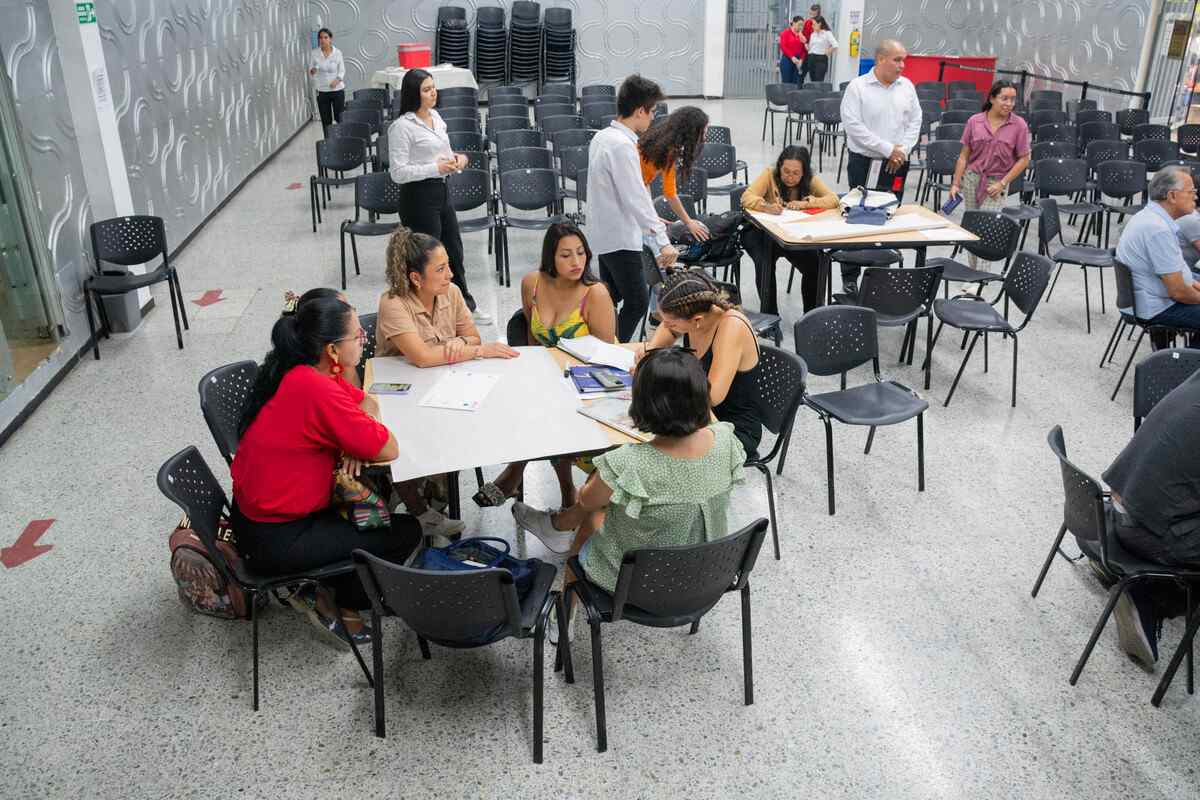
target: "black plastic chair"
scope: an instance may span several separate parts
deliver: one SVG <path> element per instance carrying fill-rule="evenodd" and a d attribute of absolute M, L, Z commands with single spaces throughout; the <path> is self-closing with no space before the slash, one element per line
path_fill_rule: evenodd
<path fill-rule="evenodd" d="M 928 202 L 930 193 L 933 192 L 933 208 L 940 209 L 942 205 L 942 191 L 949 191 L 949 181 L 954 172 L 962 146 L 958 139 L 936 140 L 926 146 L 924 168 L 918 179 L 917 197 L 920 204 Z"/>
<path fill-rule="evenodd" d="M 339 124 L 343 125 L 357 123 L 368 125 L 372 134 L 378 134 L 383 128 L 383 113 L 381 109 L 367 108 L 349 108 L 343 111 L 342 118 Z"/>
<path fill-rule="evenodd" d="M 1104 210 L 1104 248 L 1109 246 L 1113 215 L 1122 219 L 1126 216 L 1135 214 L 1144 207 L 1144 196 L 1142 203 L 1134 203 L 1134 198 L 1139 194 L 1145 195 L 1147 184 L 1147 167 L 1144 162 L 1119 159 L 1112 159 L 1099 164 L 1097 168 L 1097 192 Z M 1123 201 L 1119 203 L 1104 202 L 1103 197 L 1111 197 Z"/>
<path fill-rule="evenodd" d="M 589 129 L 598 130 L 608 127 L 612 121 L 616 119 L 616 111 L 615 104 L 610 106 L 605 106 L 588 104 L 582 108 L 582 115 L 586 125 Z"/>
<path fill-rule="evenodd" d="M 747 706 L 753 704 L 753 665 L 749 576 L 753 569 L 766 532 L 767 520 L 759 519 L 743 529 L 720 539 L 696 545 L 637 549 L 624 553 L 615 589 L 612 594 L 588 580 L 579 559 L 573 556 L 566 562 L 578 579 L 568 587 L 582 603 L 591 632 L 591 639 L 598 752 L 607 751 L 606 699 L 601 638 L 601 625 L 626 620 L 639 625 L 662 628 L 690 625 L 693 634 L 698 630 L 701 619 L 729 592 L 741 593 L 744 701 Z M 565 666 L 567 683 L 574 683 L 569 637 L 561 623 L 554 669 Z"/>
<path fill-rule="evenodd" d="M 1099 560 L 1099 540 L 1103 534 L 1105 522 L 1103 508 L 1094 506 L 1087 496 L 1089 488 L 1085 481 L 1079 481 L 1074 473 L 1069 477 L 1063 465 L 1064 488 L 1066 492 L 1063 519 L 1051 548 L 1040 570 L 1030 595 L 1036 598 L 1056 554 L 1072 564 L 1088 556 Z M 1056 426 L 1048 433 L 1047 440 L 1051 448 L 1063 462 L 1066 458 L 1066 451 L 1061 426 Z M 1075 536 L 1082 552 L 1076 557 L 1069 556 L 1061 547 L 1063 538 L 1068 531 Z"/>
<path fill-rule="evenodd" d="M 781 114 L 785 116 L 789 114 L 787 93 L 795 89 L 795 84 L 785 83 L 765 84 L 765 101 L 761 139 L 765 142 L 767 135 L 768 117 L 770 121 L 770 143 L 774 146 L 775 122 L 775 117 Z"/>
<path fill-rule="evenodd" d="M 1059 142 L 1071 144 L 1070 150 L 1060 154 L 1056 154 L 1056 157 L 1075 157 L 1077 150 L 1077 144 L 1079 136 L 1077 126 L 1070 124 L 1054 123 L 1040 125 L 1034 129 L 1034 145 L 1045 142 Z"/>
<path fill-rule="evenodd" d="M 476 132 L 457 132 L 452 134 L 448 134 L 452 149 L 456 152 L 486 152 L 487 148 L 487 141 L 483 134 Z"/>
<path fill-rule="evenodd" d="M 949 82 L 947 86 L 948 96 L 953 97 L 958 93 L 963 91 L 972 92 L 978 91 L 975 82 L 970 80 L 959 80 Z"/>
<path fill-rule="evenodd" d="M 587 147 L 596 133 L 594 129 L 580 128 L 578 129 L 565 129 L 555 132 L 549 139 L 555 153 L 565 148 L 582 147 Z"/>
<path fill-rule="evenodd" d="M 1138 125 L 1150 123 L 1150 115 L 1148 110 L 1144 109 L 1125 109 L 1116 112 L 1115 117 L 1115 122 L 1119 127 L 1120 134 L 1127 137 L 1132 137 Z"/>
<path fill-rule="evenodd" d="M 978 109 L 972 110 L 962 110 L 951 107 L 949 110 L 944 111 L 939 120 L 940 124 L 951 125 L 965 124 L 975 113 L 978 113 Z M 951 101 L 952 103 L 957 101 Z"/>
<path fill-rule="evenodd" d="M 737 172 L 739 165 L 735 148 L 729 145 L 706 141 L 696 161 L 696 166 L 705 170 L 709 181 L 718 180 L 727 176 L 733 179 L 731 183 L 706 186 L 706 193 L 710 195 L 714 193 L 730 196 L 744 188 L 746 184 L 737 182 Z M 745 170 L 745 164 L 740 167 Z"/>
<path fill-rule="evenodd" d="M 881 327 L 905 327 L 905 333 L 900 352 L 899 363 L 913 364 L 918 324 L 923 316 L 927 322 L 926 342 L 927 352 L 932 341 L 932 308 L 942 276 L 943 269 L 941 265 L 928 262 L 922 268 L 898 269 L 871 267 L 864 270 L 858 292 L 854 295 L 834 294 L 834 303 L 866 307 L 875 311 L 877 324 Z M 929 388 L 929 363 L 927 359 L 925 389 Z"/>
<path fill-rule="evenodd" d="M 161 282 L 167 282 L 178 346 L 183 349 L 180 320 L 184 329 L 189 329 L 185 305 L 176 268 L 170 263 L 163 218 L 156 216 L 132 215 L 94 222 L 89 228 L 95 272 L 84 281 L 84 301 L 94 358 L 99 361 L 99 340 L 92 309 L 93 302 L 101 324 L 100 332 L 108 339 L 111 327 L 103 297 L 120 295 Z M 127 267 L 146 263 L 148 269 L 139 275 L 125 270 L 107 270 L 102 266 L 105 262 Z M 162 265 L 149 270 L 149 262 L 161 255 Z"/>
<path fill-rule="evenodd" d="M 830 99 L 820 99 L 814 105 L 814 113 L 816 145 L 818 160 L 818 171 L 823 171 L 823 157 L 827 151 L 832 157 L 834 150 L 838 152 L 837 180 L 840 181 L 843 159 L 845 155 L 845 134 L 841 127 L 840 100 Z M 841 145 L 837 145 L 840 139 Z"/>
<path fill-rule="evenodd" d="M 354 101 L 363 100 L 371 100 L 382 104 L 382 107 L 389 107 L 391 99 L 391 89 L 388 87 L 381 88 L 365 88 L 352 91 L 352 98 Z"/>
<path fill-rule="evenodd" d="M 1034 131 L 1039 130 L 1042 126 L 1054 124 L 1059 125 L 1067 125 L 1070 121 L 1066 112 L 1055 109 L 1041 109 L 1029 113 L 1027 121 L 1030 129 Z M 1078 120 L 1074 121 L 1076 125 L 1081 124 L 1087 120 Z"/>
<path fill-rule="evenodd" d="M 876 427 L 897 424 L 916 417 L 917 423 L 918 488 L 924 492 L 924 453 L 923 414 L 929 405 L 912 390 L 894 381 L 884 380 L 880 372 L 876 313 L 873 309 L 856 306 L 827 306 L 809 311 L 794 324 L 794 346 L 812 375 L 841 375 L 841 390 L 813 395 L 805 390 L 804 403 L 818 414 L 825 426 L 829 515 L 835 514 L 835 491 L 833 457 L 832 419 L 844 424 L 870 427 L 864 453 L 869 455 Z M 874 381 L 846 389 L 846 372 L 869 361 L 873 365 Z"/>
<path fill-rule="evenodd" d="M 452 117 L 442 120 L 446 126 L 447 133 L 463 132 L 480 133 L 480 124 L 477 117 L 472 116 L 470 117 Z"/>
<path fill-rule="evenodd" d="M 459 215 L 458 224 L 462 234 L 488 230 L 489 253 L 494 249 L 496 274 L 499 280 L 505 280 L 507 265 L 504 259 L 505 247 L 503 243 L 506 235 L 497 215 L 495 198 L 491 185 L 491 177 L 485 169 L 467 169 L 447 175 L 447 193 L 455 212 Z M 462 218 L 463 213 L 484 208 L 483 217 Z"/>
<path fill-rule="evenodd" d="M 356 177 L 355 182 L 355 215 L 353 220 L 347 219 L 342 222 L 339 230 L 340 240 L 341 288 L 345 291 L 347 284 L 345 237 L 349 236 L 356 275 L 361 275 L 356 240 L 360 236 L 389 236 L 401 223 L 400 219 L 388 222 L 377 222 L 377 216 L 385 214 L 400 214 L 402 201 L 402 186 L 393 181 L 388 172 L 376 172 Z M 362 219 L 363 210 L 369 213 L 367 221 Z"/>
<path fill-rule="evenodd" d="M 578 174 L 582 171 L 586 171 L 588 166 L 589 146 L 570 147 L 556 148 L 555 155 L 558 161 L 558 169 L 560 180 L 560 189 L 565 197 L 577 199 L 577 213 L 581 213 L 578 194 Z M 567 187 L 567 180 L 577 185 L 573 187 Z"/>
<path fill-rule="evenodd" d="M 1172 339 L 1180 331 L 1166 326 L 1154 325 L 1138 314 L 1132 276 L 1129 266 L 1114 258 L 1113 267 L 1117 295 L 1116 304 L 1120 316 L 1100 361 L 1100 366 L 1114 358 L 1121 334 L 1129 327 L 1139 327 L 1139 333 L 1109 401 L 1114 401 L 1147 331 Z M 1120 310 L 1130 308 L 1130 313 Z"/>
<path fill-rule="evenodd" d="M 570 116 L 576 113 L 574 104 L 561 97 L 552 96 L 550 97 L 539 97 L 535 99 L 533 108 L 535 121 L 541 128 L 541 123 L 546 119 L 553 116 Z"/>
<path fill-rule="evenodd" d="M 1063 100 L 1063 95 L 1061 91 L 1057 90 L 1034 90 L 1030 92 L 1030 106 L 1040 101 L 1045 100 L 1053 101 L 1061 106 Z"/>
<path fill-rule="evenodd" d="M 557 82 L 555 83 L 545 83 L 542 87 L 540 96 L 547 97 L 555 96 L 562 97 L 574 103 L 576 95 L 575 86 L 571 83 L 565 83 Z"/>
<path fill-rule="evenodd" d="M 1078 125 L 1078 147 L 1080 152 L 1085 152 L 1089 142 L 1096 140 L 1111 140 L 1121 138 L 1122 129 L 1117 123 L 1098 121 L 1094 121 Z"/>
<path fill-rule="evenodd" d="M 497 151 L 497 170 L 499 174 L 518 169 L 553 169 L 553 158 L 550 150 L 546 148 L 532 147 L 507 147 Z"/>
<path fill-rule="evenodd" d="M 942 118 L 934 132 L 935 140 L 960 142 L 965 130 L 965 123 L 955 123 L 946 121 L 946 115 L 954 112 L 943 112 Z"/>
<path fill-rule="evenodd" d="M 390 562 L 359 549 L 352 552 L 354 566 L 371 603 L 375 736 L 386 737 L 384 693 L 383 616 L 397 616 L 416 634 L 423 659 L 430 660 L 430 642 L 449 648 L 466 649 L 490 645 L 508 638 L 533 639 L 533 761 L 543 763 L 543 686 L 545 629 L 552 609 L 557 609 L 560 631 L 565 629 L 559 592 L 550 591 L 557 571 L 553 565 L 541 563 L 524 598 L 519 597 L 512 573 L 505 569 L 492 568 L 464 571 L 440 571 L 415 569 Z M 573 680 L 573 670 L 567 661 L 567 681 Z"/>
<path fill-rule="evenodd" d="M 480 115 L 477 107 L 465 106 L 450 106 L 437 109 L 444 122 L 453 119 L 465 119 L 473 121 L 478 128 L 480 120 Z"/>
<path fill-rule="evenodd" d="M 689 214 L 695 218 L 697 208 L 701 214 L 707 213 L 708 172 L 702 167 L 696 164 L 686 178 L 680 175 L 677 166 L 676 171 L 676 187 L 680 197 L 687 196 L 694 205 L 686 206 Z M 658 198 L 662 198 L 664 182 L 662 175 L 656 176 L 649 186 L 650 193 L 658 206 Z M 665 203 L 665 197 L 660 210 L 660 216 L 669 221 L 674 221 L 676 217 L 674 213 Z"/>
<path fill-rule="evenodd" d="M 525 96 L 523 87 L 515 85 L 504 85 L 502 86 L 492 86 L 487 89 L 487 100 L 490 105 L 498 101 L 502 98 L 508 98 L 515 97 L 524 98 Z"/>
<path fill-rule="evenodd" d="M 797 142 L 801 140 L 803 128 L 808 127 L 807 143 L 811 143 L 813 137 L 812 130 L 813 117 L 815 112 L 815 103 L 820 97 L 820 91 L 804 89 L 798 90 L 794 89 L 787 92 L 788 113 L 785 122 L 783 141 L 785 146 L 792 143 L 794 137 Z"/>
<path fill-rule="evenodd" d="M 1179 160 L 1180 155 L 1178 143 L 1171 141 L 1148 139 L 1140 140 L 1133 143 L 1133 158 L 1145 164 L 1148 172 L 1155 172 L 1168 162 Z"/>
<path fill-rule="evenodd" d="M 1073 117 L 1074 122 L 1077 126 L 1096 121 L 1113 123 L 1113 112 L 1092 108 L 1079 110 Z"/>
<path fill-rule="evenodd" d="M 500 173 L 501 224 L 506 228 L 511 227 L 526 230 L 544 230 L 554 224 L 567 221 L 562 212 L 562 193 L 559 187 L 557 174 L 553 169 L 534 168 L 508 170 Z M 538 218 L 510 216 L 509 206 L 525 212 L 546 208 L 547 216 Z M 507 235 L 501 237 L 501 246 L 504 250 L 505 276 L 505 286 L 510 285 L 510 277 L 507 272 L 510 262 L 507 250 Z"/>
<path fill-rule="evenodd" d="M 617 87 L 611 84 L 589 84 L 581 87 L 579 94 L 581 101 L 591 96 L 616 98 L 617 92 Z"/>
<path fill-rule="evenodd" d="M 527 103 L 523 100 L 513 102 L 507 102 L 497 101 L 488 107 L 488 118 L 494 117 L 499 118 L 510 117 L 529 120 L 529 108 Z"/>
<path fill-rule="evenodd" d="M 1057 201 L 1045 197 L 1039 204 L 1041 217 L 1039 224 L 1039 253 L 1048 256 L 1058 266 L 1046 297 L 1048 303 L 1064 263 L 1078 265 L 1082 270 L 1084 279 L 1085 313 L 1087 324 L 1087 333 L 1091 333 L 1090 314 L 1090 293 L 1088 283 L 1088 268 L 1095 268 L 1101 270 L 1112 267 L 1113 259 L 1111 250 L 1079 244 L 1067 245 L 1063 242 L 1061 234 L 1061 223 Z M 1100 284 L 1101 310 L 1104 314 L 1105 304 L 1103 271 L 1097 276 Z M 1049 246 L 1056 237 L 1061 247 L 1052 253 Z"/>
<path fill-rule="evenodd" d="M 1090 188 L 1088 178 L 1089 169 L 1086 160 L 1075 158 L 1045 158 L 1036 162 L 1036 187 L 1040 198 L 1064 197 L 1068 200 L 1061 205 L 1061 211 L 1073 216 L 1080 216 L 1084 218 L 1079 227 L 1079 237 L 1076 244 L 1082 244 L 1087 241 L 1094 227 L 1098 245 L 1101 240 L 1103 206 L 1089 200 L 1074 199 L 1086 197 Z"/>
<path fill-rule="evenodd" d="M 1093 110 L 1097 109 L 1097 101 L 1093 100 L 1077 100 L 1073 101 L 1068 101 L 1066 104 L 1068 114 L 1074 119 L 1079 113 L 1085 110 Z M 1111 122 L 1112 112 L 1104 112 L 1108 115 L 1107 119 Z"/>
<path fill-rule="evenodd" d="M 957 116 L 953 121 L 960 122 L 964 122 L 976 113 L 980 113 L 981 107 L 974 99 L 966 97 L 956 97 L 946 101 L 946 111 Z M 968 115 L 964 118 L 958 118 L 957 115 Z"/>
<path fill-rule="evenodd" d="M 309 186 L 310 204 L 313 233 L 321 220 L 321 210 L 325 205 L 330 187 L 349 185 L 356 183 L 356 176 L 346 177 L 345 173 L 360 168 L 365 175 L 368 171 L 367 146 L 365 140 L 355 137 L 342 137 L 315 142 L 318 173 L 310 176 Z M 335 125 L 330 128 L 331 132 L 339 127 Z"/>
<path fill-rule="evenodd" d="M 947 297 L 950 282 L 977 284 L 978 295 L 987 283 L 1003 279 L 1013 255 L 1018 249 L 1021 231 L 1019 223 L 1010 216 L 998 211 L 970 210 L 963 213 L 961 227 L 978 237 L 978 241 L 962 243 L 961 247 L 977 258 L 990 262 L 1002 262 L 1001 273 L 995 273 L 970 267 L 954 258 L 958 251 L 957 245 L 951 257 L 935 257 L 927 259 L 926 264 L 940 267 Z"/>
<path fill-rule="evenodd" d="M 780 347 L 782 340 L 782 321 L 780 316 L 741 308 L 741 312 L 747 319 L 755 335 L 761 338 L 770 338 L 776 347 Z M 731 302 L 739 308 L 742 304 L 740 290 L 736 283 L 725 281 L 713 280 L 714 284 L 725 292 Z M 702 263 L 695 265 L 699 268 L 723 266 L 721 262 Z M 740 260 L 742 253 L 740 241 L 736 245 L 737 251 L 736 258 Z"/>
<path fill-rule="evenodd" d="M 941 82 L 931 81 L 927 81 L 915 85 L 916 92 L 920 100 L 931 100 L 939 102 L 943 101 L 946 96 L 946 84 Z"/>
<path fill-rule="evenodd" d="M 1133 134 L 1133 141 L 1135 144 L 1140 141 L 1151 140 L 1169 141 L 1171 137 L 1171 131 L 1168 125 L 1144 123 L 1135 126 Z"/>
<path fill-rule="evenodd" d="M 1200 124 L 1186 124 L 1179 126 L 1176 130 L 1176 139 L 1181 153 L 1193 157 L 1200 155 Z"/>
<path fill-rule="evenodd" d="M 1134 388 L 1133 411 L 1135 432 L 1139 427 L 1142 421 L 1165 396 L 1192 376 L 1200 367 L 1200 351 L 1192 348 L 1165 348 L 1154 352 L 1138 363 L 1134 371 Z"/>
<path fill-rule="evenodd" d="M 314 584 L 352 572 L 354 566 L 347 560 L 315 570 L 281 576 L 261 576 L 250 571 L 243 562 L 238 570 L 227 562 L 217 545 L 220 523 L 228 521 L 229 505 L 223 490 L 195 446 L 188 446 L 167 460 L 158 470 L 157 485 L 163 494 L 182 509 L 189 519 L 191 527 L 203 544 L 209 558 L 227 584 L 240 586 L 246 596 L 252 625 L 253 710 L 259 709 L 259 647 L 258 624 L 260 597 L 264 600 L 274 590 L 289 586 Z M 356 648 L 355 653 L 369 684 L 372 678 Z"/>
<path fill-rule="evenodd" d="M 220 453 L 227 465 L 231 465 L 239 443 L 239 426 L 246 403 L 253 391 L 258 371 L 258 364 L 251 359 L 225 365 L 212 370 L 203 376 L 198 385 L 201 411 Z"/>
<path fill-rule="evenodd" d="M 1053 265 L 1048 258 L 1022 251 L 1015 258 L 1005 277 L 1003 287 L 997 298 L 990 303 L 977 296 L 970 296 L 935 300 L 934 311 L 940 322 L 931 346 L 935 346 L 944 324 L 974 334 L 943 406 L 948 406 L 974 348 L 980 337 L 984 339 L 985 373 L 988 369 L 987 334 L 998 334 L 1013 341 L 1013 373 L 1011 406 L 1015 407 L 1018 363 L 1018 334 L 1028 325 L 1045 291 Z M 1026 316 L 1019 326 L 1015 326 L 994 307 L 1002 298 L 1007 312 L 1009 300 Z"/>
<path fill-rule="evenodd" d="M 546 137 L 542 131 L 535 129 L 515 129 L 497 132 L 495 139 L 497 153 L 510 148 L 526 148 L 531 147 L 546 148 Z"/>
<path fill-rule="evenodd" d="M 548 138 L 552 140 L 554 135 L 562 131 L 586 128 L 582 116 L 574 114 L 568 114 L 566 115 L 557 115 L 544 117 L 539 124 L 539 128 L 545 133 Z"/>

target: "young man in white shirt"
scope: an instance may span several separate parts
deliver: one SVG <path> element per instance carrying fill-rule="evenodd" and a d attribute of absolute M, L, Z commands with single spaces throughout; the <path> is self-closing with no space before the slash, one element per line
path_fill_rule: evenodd
<path fill-rule="evenodd" d="M 655 259 L 661 267 L 674 263 L 679 252 L 669 242 L 666 227 L 658 216 L 642 176 L 637 140 L 650 126 L 656 104 L 665 97 L 657 83 L 633 74 L 622 83 L 617 96 L 618 117 L 608 128 L 596 134 L 589 146 L 588 177 L 588 215 L 593 224 L 588 226 L 589 243 L 598 257 L 600 278 L 606 283 L 615 305 L 620 304 L 618 316 L 618 339 L 629 342 L 648 309 L 648 288 L 644 272 L 643 254 L 647 244 L 654 249 L 644 256 Z"/>

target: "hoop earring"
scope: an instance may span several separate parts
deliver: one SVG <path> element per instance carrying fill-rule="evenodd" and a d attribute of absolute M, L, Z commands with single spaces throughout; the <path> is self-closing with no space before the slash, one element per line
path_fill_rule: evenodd
<path fill-rule="evenodd" d="M 339 377 L 343 372 L 343 368 L 339 363 L 335 361 L 331 367 L 331 372 L 335 377 Z"/>

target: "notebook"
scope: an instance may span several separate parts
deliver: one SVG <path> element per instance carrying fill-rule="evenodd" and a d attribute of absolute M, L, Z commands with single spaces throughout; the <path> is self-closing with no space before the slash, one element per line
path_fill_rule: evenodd
<path fill-rule="evenodd" d="M 582 394 L 617 392 L 630 389 L 633 378 L 629 372 L 612 368 L 588 366 L 577 366 L 568 368 L 568 373 L 577 391 Z M 617 381 L 617 385 L 606 385 L 597 377 L 597 373 L 603 374 L 610 382 Z"/>
<path fill-rule="evenodd" d="M 560 349 L 583 362 L 594 365 L 614 367 L 628 372 L 632 370 L 635 360 L 633 351 L 606 342 L 590 335 L 569 339 L 560 339 L 556 346 Z"/>
<path fill-rule="evenodd" d="M 629 399 L 606 398 L 586 403 L 578 409 L 579 413 L 642 442 L 649 442 L 654 437 L 637 429 L 629 415 Z"/>

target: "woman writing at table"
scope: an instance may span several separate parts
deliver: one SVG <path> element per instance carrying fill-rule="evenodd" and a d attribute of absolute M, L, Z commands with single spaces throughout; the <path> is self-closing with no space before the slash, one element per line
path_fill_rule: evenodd
<path fill-rule="evenodd" d="M 389 172 L 394 182 L 401 185 L 401 218 L 411 229 L 431 236 L 443 243 L 448 255 L 454 281 L 477 322 L 490 325 L 492 317 L 478 310 L 466 284 L 463 247 L 456 214 L 448 194 L 445 176 L 467 167 L 467 156 L 452 152 L 445 122 L 436 110 L 437 90 L 430 74 L 422 69 L 410 69 L 403 77 L 400 89 L 400 115 L 388 130 Z"/>
<path fill-rule="evenodd" d="M 377 400 L 345 382 L 344 373 L 353 371 L 361 355 L 363 331 L 352 307 L 335 297 L 314 297 L 299 305 L 295 313 L 277 319 L 271 334 L 273 348 L 264 358 L 240 423 L 240 442 L 231 467 L 234 498 L 232 518 L 240 552 L 254 571 L 269 576 L 301 572 L 348 560 L 353 549 L 362 548 L 393 561 L 403 561 L 419 541 L 420 528 L 410 516 L 393 514 L 390 530 L 360 531 L 330 506 L 335 467 L 356 475 L 364 462 L 393 460 L 399 454 L 396 439 L 380 421 Z M 358 642 L 370 641 L 370 632 L 356 611 L 370 606 L 355 574 L 328 581 L 333 593 L 301 591 L 290 601 L 316 625 L 342 641 L 351 636 Z"/>
<path fill-rule="evenodd" d="M 778 215 L 785 210 L 830 209 L 837 207 L 838 198 L 811 169 L 809 150 L 792 144 L 782 150 L 774 167 L 765 168 L 741 195 L 742 210 Z M 754 263 L 762 313 L 778 314 L 775 263 L 781 257 L 787 258 L 793 268 L 801 273 L 801 296 L 805 312 L 817 305 L 818 255 L 815 251 L 788 252 L 779 247 L 771 236 L 757 227 L 749 227 L 743 236 L 743 243 Z"/>
<path fill-rule="evenodd" d="M 674 345 L 681 336 L 685 347 L 694 351 L 708 375 L 710 404 L 717 419 L 731 424 L 748 458 L 756 456 L 762 433 L 756 382 L 759 368 L 758 342 L 748 320 L 706 273 L 700 270 L 682 270 L 670 275 L 660 288 L 659 311 L 661 323 L 649 341 L 642 345 L 640 355 Z"/>
<path fill-rule="evenodd" d="M 415 366 L 425 368 L 485 358 L 513 358 L 519 354 L 506 344 L 495 342 L 483 343 L 458 286 L 454 284 L 446 248 L 436 238 L 400 227 L 393 232 L 388 242 L 386 277 L 389 288 L 380 296 L 376 328 L 377 356 L 402 356 Z M 452 536 L 462 531 L 462 524 L 427 506 L 420 492 L 421 478 L 396 484 L 396 488 L 410 513 L 416 515 L 427 535 Z"/>
<path fill-rule="evenodd" d="M 1016 85 L 1007 81 L 998 81 L 992 86 L 982 111 L 968 119 L 961 141 L 962 147 L 957 160 L 949 192 L 951 198 L 962 195 L 966 210 L 999 210 L 1004 207 L 1008 186 L 1022 174 L 1030 162 L 1030 137 L 1027 123 L 1013 112 L 1017 94 Z M 972 268 L 977 268 L 977 257 L 971 253 L 968 260 Z"/>
<path fill-rule="evenodd" d="M 592 252 L 582 231 L 574 224 L 561 223 L 550 226 L 544 238 L 539 270 L 526 275 L 521 283 L 522 305 L 528 324 L 529 342 L 552 348 L 560 341 L 590 335 L 609 343 L 616 342 L 616 319 L 614 306 L 607 288 L 591 271 Z M 516 494 L 522 483 L 526 462 L 513 462 L 494 481 L 486 484 L 472 498 L 481 507 L 497 506 Z M 552 459 L 561 494 L 561 507 L 566 508 L 575 503 L 576 491 L 571 472 L 572 457 Z"/>

